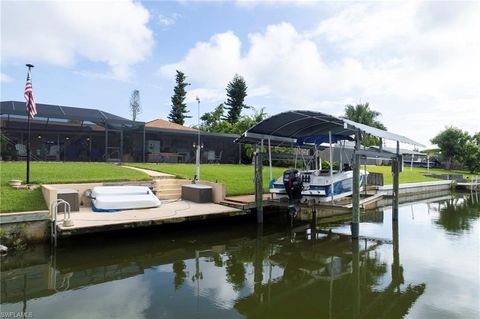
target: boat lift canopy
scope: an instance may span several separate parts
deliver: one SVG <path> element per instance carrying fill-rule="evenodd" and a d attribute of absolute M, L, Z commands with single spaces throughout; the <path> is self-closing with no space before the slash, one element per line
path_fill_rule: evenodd
<path fill-rule="evenodd" d="M 376 151 L 361 149 L 361 135 L 368 134 L 382 139 L 396 141 L 396 155 L 388 154 L 392 160 L 393 186 L 393 205 L 392 221 L 398 221 L 398 202 L 400 165 L 401 167 L 400 143 L 423 147 L 425 146 L 404 136 L 338 117 L 319 112 L 304 110 L 298 110 L 279 113 L 264 120 L 250 128 L 234 141 L 238 143 L 261 144 L 263 149 L 264 140 L 268 143 L 268 149 L 270 172 L 270 181 L 272 181 L 272 169 L 271 146 L 283 146 L 295 144 L 299 147 L 305 147 L 309 144 L 317 147 L 318 143 L 327 136 L 330 147 L 330 174 L 331 186 L 333 190 L 333 172 L 332 143 L 343 140 L 354 139 L 355 143 L 353 158 L 352 207 L 352 217 L 351 230 L 353 239 L 359 238 L 360 209 L 359 201 L 360 195 L 360 157 L 380 157 L 387 154 L 380 149 Z M 263 210 L 262 153 L 255 153 L 255 194 L 257 213 L 257 223 L 263 223 Z M 332 199 L 333 204 L 333 191 Z"/>
<path fill-rule="evenodd" d="M 297 140 L 301 140 L 311 136 L 327 135 L 350 137 L 344 139 L 350 139 L 358 131 L 362 132 L 384 139 L 412 145 L 424 147 L 425 146 L 404 136 L 345 119 L 319 112 L 306 110 L 298 110 L 294 111 L 289 111 L 277 114 L 266 119 L 244 132 L 235 142 L 240 143 L 255 144 L 262 140 L 266 140 L 270 139 L 272 145 L 290 144 L 291 143 L 297 144 Z"/>

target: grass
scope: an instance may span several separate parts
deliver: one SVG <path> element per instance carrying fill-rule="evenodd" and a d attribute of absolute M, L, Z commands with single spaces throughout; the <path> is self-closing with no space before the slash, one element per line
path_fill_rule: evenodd
<path fill-rule="evenodd" d="M 106 163 L 82 163 L 76 162 L 60 163 L 32 162 L 30 170 L 30 184 L 41 184 L 87 182 L 121 181 L 132 180 L 150 180 L 149 176 L 141 172 Z M 47 208 L 44 202 L 40 188 L 31 191 L 23 189 L 17 189 L 11 188 L 8 184 L 9 180 L 16 179 L 25 181 L 26 162 L 0 162 L 0 212 L 11 212 L 37 210 L 41 210 Z"/>
<path fill-rule="evenodd" d="M 226 191 L 228 196 L 250 194 L 254 192 L 253 184 L 254 172 L 254 167 L 250 165 L 205 164 L 201 165 L 201 179 L 215 182 L 217 181 L 226 185 Z M 175 175 L 182 178 L 192 179 L 195 173 L 195 164 L 165 164 L 143 163 L 132 163 L 127 165 L 158 171 Z M 440 169 L 431 169 L 428 172 L 427 169 L 414 167 L 411 172 L 409 167 L 404 167 L 404 171 L 400 175 L 400 183 L 408 183 L 432 181 L 439 181 L 439 179 L 424 176 L 427 172 L 438 174 L 457 174 L 472 175 L 465 171 L 448 171 Z M 394 183 L 392 182 L 391 166 L 367 166 L 367 170 L 371 172 L 384 173 L 384 184 L 386 185 Z M 264 189 L 267 190 L 269 178 L 269 171 L 267 166 L 264 166 L 263 175 Z M 275 179 L 281 176 L 283 172 L 287 168 L 273 167 L 273 176 Z"/>
<path fill-rule="evenodd" d="M 411 171 L 409 167 L 405 166 L 403 172 L 400 173 L 400 183 L 412 183 L 419 182 L 436 181 L 440 180 L 435 178 L 424 176 L 424 174 L 462 174 L 466 177 L 470 177 L 475 176 L 466 171 L 454 170 L 449 171 L 441 169 L 430 169 L 429 171 L 425 168 L 413 167 Z M 390 166 L 367 166 L 367 171 L 372 172 L 379 173 L 383 173 L 385 185 L 393 184 L 393 180 Z M 360 168 L 363 169 L 363 166 Z"/>
<path fill-rule="evenodd" d="M 31 167 L 31 184 L 54 183 L 94 182 L 137 180 L 150 180 L 148 176 L 141 172 L 106 163 L 84 163 L 74 162 L 62 163 L 32 162 Z M 40 189 L 30 191 L 22 189 L 14 189 L 7 185 L 9 180 L 16 179 L 25 180 L 25 162 L 0 162 L 0 212 L 10 212 L 36 210 L 41 210 L 46 208 Z M 254 174 L 254 167 L 250 165 L 203 164 L 201 168 L 201 177 L 205 180 L 226 184 L 226 191 L 228 196 L 248 194 L 252 194 L 254 190 L 253 182 Z M 172 174 L 182 178 L 192 179 L 195 173 L 195 164 L 169 164 L 133 163 L 129 165 Z M 422 176 L 429 171 L 423 168 L 414 168 L 411 172 L 409 167 L 405 167 L 400 176 L 400 183 L 407 183 L 429 181 L 437 181 L 437 179 Z M 384 173 L 384 184 L 392 184 L 391 168 L 387 166 L 367 166 L 367 171 Z M 431 169 L 429 173 L 447 174 L 464 174 L 468 176 L 474 176 L 464 171 L 447 171 L 439 169 Z M 264 190 L 268 189 L 269 173 L 268 166 L 265 166 L 263 172 Z M 273 177 L 278 178 L 287 168 L 273 167 Z"/>
<path fill-rule="evenodd" d="M 226 193 L 228 196 L 250 194 L 254 193 L 254 165 L 248 165 L 214 164 L 202 164 L 200 176 L 202 180 L 222 183 L 226 185 Z M 142 163 L 132 163 L 128 165 L 162 172 L 175 175 L 182 178 L 188 179 L 192 179 L 195 174 L 195 164 L 164 164 Z M 264 189 L 267 190 L 269 181 L 269 168 L 264 166 L 263 173 L 263 179 Z M 273 176 L 275 179 L 282 175 L 287 168 L 273 167 Z"/>

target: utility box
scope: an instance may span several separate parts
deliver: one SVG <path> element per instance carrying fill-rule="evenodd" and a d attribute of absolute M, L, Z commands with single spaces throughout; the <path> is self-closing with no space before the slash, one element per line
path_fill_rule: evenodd
<path fill-rule="evenodd" d="M 70 204 L 71 213 L 72 212 L 78 212 L 80 207 L 79 202 L 79 193 L 77 190 L 71 189 L 59 189 L 57 192 L 57 199 L 61 199 L 65 201 Z M 64 212 L 65 210 L 65 205 L 59 205 L 58 208 L 58 212 Z"/>
<path fill-rule="evenodd" d="M 182 199 L 198 203 L 208 203 L 212 202 L 212 187 L 208 185 L 196 184 L 188 184 L 182 186 Z"/>

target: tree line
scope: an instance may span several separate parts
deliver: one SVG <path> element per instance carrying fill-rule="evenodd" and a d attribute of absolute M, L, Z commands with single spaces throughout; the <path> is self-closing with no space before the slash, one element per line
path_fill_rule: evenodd
<path fill-rule="evenodd" d="M 267 117 L 264 108 L 255 108 L 244 103 L 248 88 L 245 79 L 236 73 L 233 78 L 226 86 L 226 100 L 222 103 L 215 107 L 213 111 L 205 113 L 200 117 L 201 121 L 200 126 L 195 128 L 208 132 L 240 134 Z M 438 156 L 445 161 L 445 169 L 451 169 L 453 163 L 458 163 L 467 168 L 473 173 L 480 172 L 480 131 L 472 135 L 456 127 L 448 127 L 431 139 L 432 144 L 438 145 Z M 171 109 L 167 119 L 173 123 L 184 125 L 187 118 L 191 118 L 185 101 L 187 92 L 186 88 L 190 85 L 184 73 L 177 69 L 175 79 L 176 84 L 171 99 Z M 387 131 L 385 126 L 379 119 L 381 113 L 370 108 L 369 102 L 352 105 L 346 105 L 344 111 L 343 118 Z M 130 102 L 130 109 L 134 122 L 141 111 L 139 90 L 133 90 Z M 366 146 L 378 145 L 380 141 L 377 137 L 366 134 L 362 140 L 362 144 Z M 249 115 L 242 115 L 243 109 L 252 109 L 253 113 Z"/>

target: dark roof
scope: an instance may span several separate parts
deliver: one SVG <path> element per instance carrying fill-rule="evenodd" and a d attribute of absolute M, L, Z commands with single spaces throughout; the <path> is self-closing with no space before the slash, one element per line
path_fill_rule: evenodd
<path fill-rule="evenodd" d="M 403 136 L 341 118 L 319 112 L 306 110 L 299 110 L 280 113 L 272 116 L 264 120 L 247 130 L 236 142 L 245 143 L 257 142 L 262 139 L 271 139 L 274 137 L 278 140 L 284 140 L 285 143 L 292 139 L 294 143 L 298 139 L 314 135 L 328 135 L 330 131 L 332 135 L 337 135 L 352 136 L 357 131 L 361 131 L 378 137 L 409 144 L 423 146 L 423 145 Z"/>
<path fill-rule="evenodd" d="M 129 124 L 133 123 L 132 121 L 122 117 L 106 112 L 97 109 L 81 108 L 47 104 L 38 103 L 36 104 L 37 112 L 37 117 L 66 119 L 69 120 L 90 121 L 96 123 L 104 123 Z M 0 105 L 0 114 L 22 115 L 26 115 L 25 102 L 13 101 L 2 101 Z"/>

